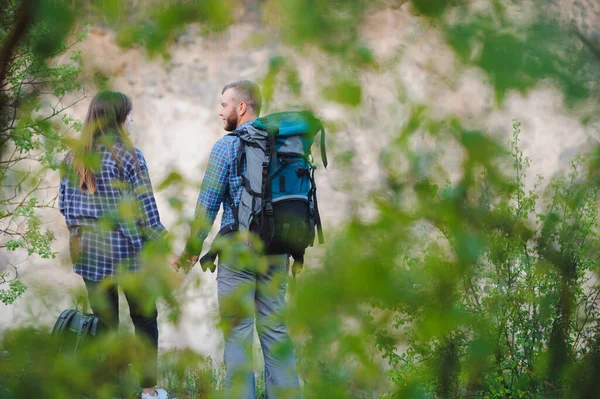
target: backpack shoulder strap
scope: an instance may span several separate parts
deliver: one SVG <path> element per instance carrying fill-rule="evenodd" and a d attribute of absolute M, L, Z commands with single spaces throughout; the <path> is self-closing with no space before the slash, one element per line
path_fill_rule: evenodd
<path fill-rule="evenodd" d="M 240 144 L 240 148 L 236 158 L 238 175 L 241 175 L 241 171 L 245 152 L 245 142 L 240 135 L 238 131 L 235 131 L 230 133 L 229 132 L 228 136 L 237 137 L 239 140 Z"/>

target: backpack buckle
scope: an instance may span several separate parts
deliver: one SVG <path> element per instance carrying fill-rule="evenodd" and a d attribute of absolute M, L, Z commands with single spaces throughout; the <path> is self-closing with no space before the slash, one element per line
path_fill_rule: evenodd
<path fill-rule="evenodd" d="M 265 206 L 265 210 L 268 216 L 269 214 L 269 216 L 273 215 L 273 207 L 272 203 L 267 203 Z"/>
<path fill-rule="evenodd" d="M 309 174 L 309 169 L 305 168 L 306 167 L 299 166 L 296 170 L 295 172 L 298 177 L 303 177 Z"/>

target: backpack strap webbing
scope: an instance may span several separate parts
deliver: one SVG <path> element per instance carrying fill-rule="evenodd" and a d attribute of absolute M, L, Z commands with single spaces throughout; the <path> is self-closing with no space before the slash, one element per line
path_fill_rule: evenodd
<path fill-rule="evenodd" d="M 276 166 L 276 162 L 277 154 L 275 138 L 277 131 L 268 131 L 268 139 L 266 147 L 266 158 L 263 162 L 261 195 L 262 193 L 261 204 L 262 211 L 261 209 L 259 231 L 264 231 L 264 225 L 265 221 L 269 224 L 268 237 L 262 237 L 267 244 L 271 242 L 274 236 L 274 230 L 275 230 L 272 198 L 271 191 L 271 181 L 270 174 L 271 168 Z"/>
<path fill-rule="evenodd" d="M 321 142 L 320 148 L 321 152 L 321 156 L 324 167 L 327 168 L 328 164 L 328 161 L 326 151 L 326 145 L 325 132 L 324 127 L 321 127 L 320 131 L 319 131 L 321 135 Z"/>
<path fill-rule="evenodd" d="M 311 174 L 311 186 L 312 194 L 314 205 L 315 219 L 315 223 L 317 228 L 317 232 L 319 244 L 324 244 L 324 237 L 321 219 L 318 206 L 317 191 L 314 175 L 314 169 L 312 169 Z"/>

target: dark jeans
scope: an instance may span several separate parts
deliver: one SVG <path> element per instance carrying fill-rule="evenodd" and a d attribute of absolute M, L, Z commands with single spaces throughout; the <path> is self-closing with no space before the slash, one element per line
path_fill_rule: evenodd
<path fill-rule="evenodd" d="M 150 345 L 152 352 L 147 358 L 151 359 L 150 364 L 144 365 L 141 386 L 145 388 L 155 387 L 157 380 L 158 331 L 156 303 L 152 304 L 150 311 L 145 311 L 136 299 L 135 294 L 125 289 L 123 290 L 129 305 L 130 315 L 135 328 L 135 333 L 138 338 L 145 339 Z M 93 312 L 100 320 L 108 330 L 117 330 L 119 325 L 119 316 L 118 311 L 119 307 L 118 284 L 105 285 L 103 281 L 95 281 L 84 279 L 85 284 L 87 289 L 90 306 Z"/>

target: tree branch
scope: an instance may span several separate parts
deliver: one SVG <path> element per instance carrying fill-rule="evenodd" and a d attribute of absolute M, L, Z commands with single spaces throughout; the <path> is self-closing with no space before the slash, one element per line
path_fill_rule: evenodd
<path fill-rule="evenodd" d="M 0 82 L 4 82 L 6 78 L 11 58 L 22 38 L 26 35 L 28 27 L 31 25 L 33 16 L 33 9 L 29 0 L 25 0 L 21 1 L 19 9 L 15 11 L 16 20 L 14 28 L 0 51 Z M 1 107 L 5 104 L 0 104 Z"/>

